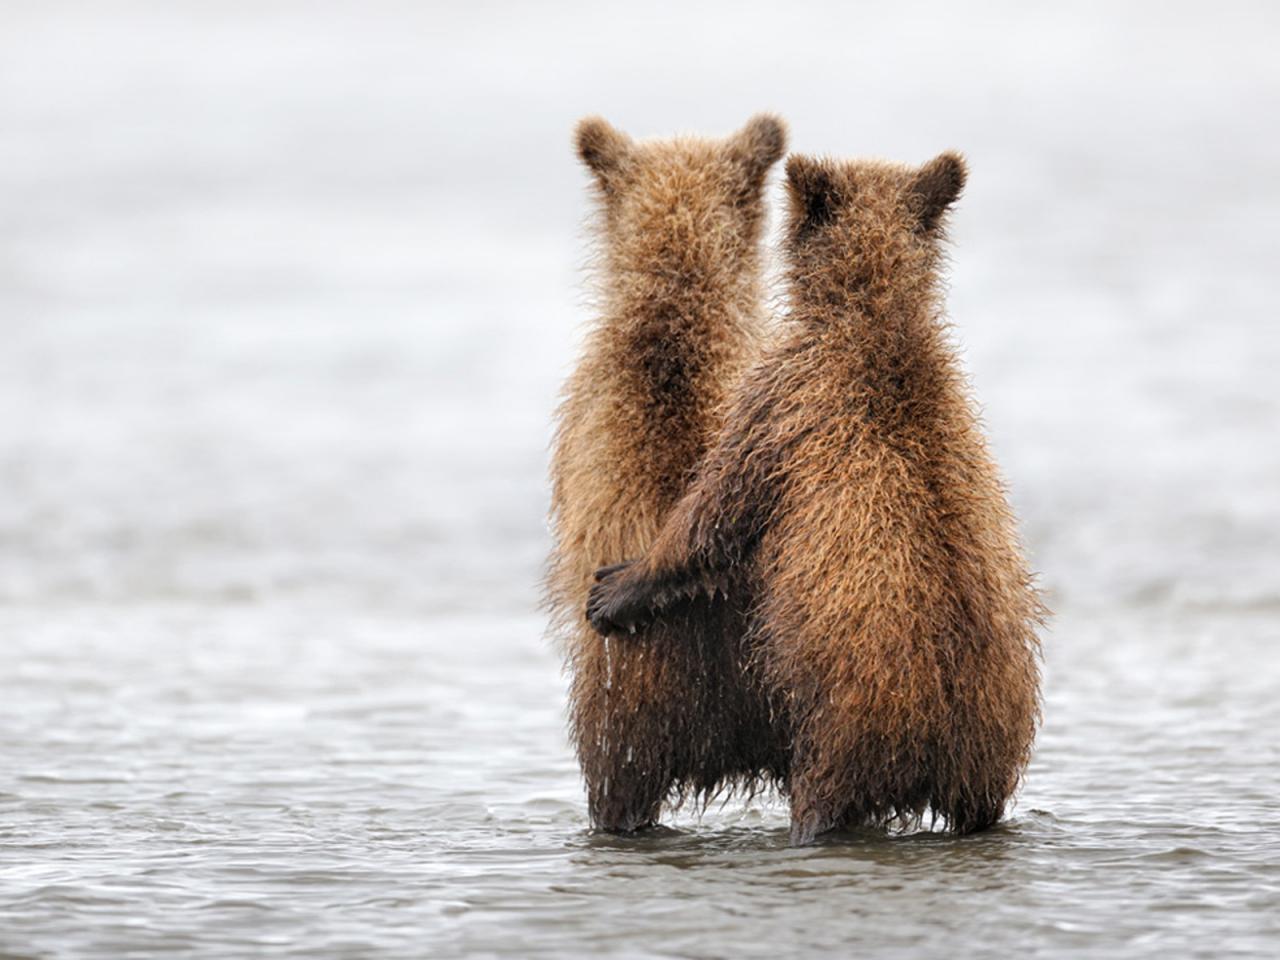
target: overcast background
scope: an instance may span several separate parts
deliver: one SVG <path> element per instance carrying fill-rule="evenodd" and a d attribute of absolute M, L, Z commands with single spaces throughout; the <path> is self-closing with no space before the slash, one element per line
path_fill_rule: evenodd
<path fill-rule="evenodd" d="M 568 145 L 576 118 L 598 111 L 635 136 L 730 132 L 760 108 L 786 116 L 794 150 L 922 161 L 947 147 L 967 152 L 973 177 L 956 217 L 952 314 L 1039 566 L 1059 602 L 1088 603 L 1151 590 L 1188 599 L 1226 589 L 1243 601 L 1276 600 L 1274 581 L 1255 574 L 1275 553 L 1278 512 L 1276 219 L 1280 206 L 1276 7 L 1227 3 L 1198 15 L 1194 5 L 1071 5 L 808 7 L 654 5 L 638 18 L 606 5 L 256 4 L 5 4 L 0 39 L 0 317 L 7 339 L 0 357 L 1 466 L 8 494 L 0 503 L 0 597 L 13 602 L 345 596 L 428 608 L 527 603 L 543 541 L 543 465 L 553 397 L 577 344 L 586 181 Z"/>

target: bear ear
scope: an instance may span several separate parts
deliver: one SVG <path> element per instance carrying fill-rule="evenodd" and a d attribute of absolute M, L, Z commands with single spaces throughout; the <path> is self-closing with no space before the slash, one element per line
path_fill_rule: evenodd
<path fill-rule="evenodd" d="M 927 232 L 935 230 L 943 215 L 960 194 L 966 182 L 967 168 L 963 159 L 958 153 L 946 152 L 928 162 L 912 177 L 908 192 L 915 200 L 920 216 L 921 228 Z"/>
<path fill-rule="evenodd" d="M 793 235 L 799 238 L 834 219 L 841 203 L 840 193 L 835 183 L 829 162 L 801 155 L 793 155 L 788 159 L 786 170 L 792 210 L 791 215 Z"/>
<path fill-rule="evenodd" d="M 753 116 L 741 130 L 728 139 L 730 155 L 745 171 L 749 187 L 759 188 L 763 183 L 769 169 L 782 157 L 786 149 L 787 133 L 785 123 L 774 115 L 762 113 Z"/>
<path fill-rule="evenodd" d="M 634 143 L 627 135 L 616 129 L 597 115 L 581 119 L 575 130 L 575 145 L 578 156 L 595 175 L 602 188 L 608 193 L 617 188 L 621 176 L 629 162 Z"/>

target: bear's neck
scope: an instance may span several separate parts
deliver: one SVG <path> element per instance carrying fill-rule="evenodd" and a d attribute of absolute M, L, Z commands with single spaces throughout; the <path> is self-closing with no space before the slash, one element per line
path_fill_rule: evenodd
<path fill-rule="evenodd" d="M 607 336 L 599 341 L 606 352 L 600 369 L 626 413 L 626 427 L 619 427 L 630 447 L 631 467 L 647 478 L 660 502 L 667 508 L 677 500 L 718 424 L 717 414 L 729 391 L 760 343 L 761 285 L 757 273 L 747 269 L 734 273 L 723 273 L 710 280 L 696 277 L 685 280 L 663 273 L 643 271 L 615 272 L 609 276 Z"/>
<path fill-rule="evenodd" d="M 607 286 L 612 314 L 617 322 L 637 335 L 640 341 L 662 346 L 662 340 L 672 336 L 684 340 L 704 334 L 723 334 L 726 321 L 733 323 L 733 318 L 756 316 L 763 291 L 759 263 L 753 258 L 719 269 L 683 272 L 657 264 L 630 267 L 614 263 L 610 269 Z"/>
<path fill-rule="evenodd" d="M 889 428 L 925 427 L 932 412 L 946 408 L 958 380 L 954 354 L 947 340 L 936 278 L 932 275 L 904 278 L 899 282 L 867 283 L 838 274 L 817 272 L 792 278 L 792 319 L 825 350 L 838 375 L 847 382 L 847 390 L 865 400 L 871 419 Z"/>

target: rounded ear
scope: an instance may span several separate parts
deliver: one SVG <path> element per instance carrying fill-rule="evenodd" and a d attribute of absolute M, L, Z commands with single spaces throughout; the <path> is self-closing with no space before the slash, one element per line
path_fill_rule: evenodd
<path fill-rule="evenodd" d="M 782 157 L 786 149 L 787 133 L 785 123 L 774 115 L 764 113 L 753 116 L 741 130 L 728 140 L 731 155 L 742 165 L 750 186 L 757 187 L 762 184 L 769 169 Z"/>
<path fill-rule="evenodd" d="M 616 188 L 620 176 L 627 165 L 633 146 L 631 138 L 608 124 L 603 118 L 594 116 L 581 119 L 575 130 L 575 146 L 579 158 L 594 173 L 602 188 L 608 193 Z"/>
<path fill-rule="evenodd" d="M 926 231 L 934 230 L 948 208 L 959 196 L 966 182 L 967 168 L 962 156 L 953 152 L 946 152 L 922 166 L 911 180 L 909 193 L 915 197 L 920 214 L 922 228 Z"/>
<path fill-rule="evenodd" d="M 791 202 L 791 220 L 793 233 L 797 238 L 804 235 L 834 219 L 841 200 L 829 163 L 816 158 L 800 155 L 793 155 L 787 160 L 786 171 Z"/>

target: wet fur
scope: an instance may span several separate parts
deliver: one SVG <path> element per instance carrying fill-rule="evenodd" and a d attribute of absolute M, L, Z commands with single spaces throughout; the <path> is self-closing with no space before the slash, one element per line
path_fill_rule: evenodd
<path fill-rule="evenodd" d="M 763 336 L 760 243 L 765 217 L 763 194 L 768 171 L 785 150 L 785 129 L 774 117 L 759 116 L 726 140 L 679 139 L 638 144 L 597 117 L 582 121 L 576 132 L 577 153 L 594 177 L 599 206 L 598 319 L 590 330 L 580 362 L 564 388 L 553 452 L 551 521 L 554 541 L 546 592 L 570 676 L 570 732 L 586 782 L 590 820 L 604 830 L 631 831 L 656 822 L 663 804 L 780 776 L 786 753 L 774 740 L 761 683 L 744 661 L 742 617 L 732 608 L 698 599 L 651 631 L 644 645 L 608 641 L 590 629 L 581 615 L 595 568 L 635 556 L 647 549 L 722 422 L 724 400 L 759 352 Z"/>
<path fill-rule="evenodd" d="M 964 185 L 965 167 L 959 156 L 943 155 L 919 170 L 872 162 L 840 163 L 794 156 L 788 164 L 790 215 L 786 240 L 790 310 L 783 337 L 742 381 L 722 430 L 695 479 L 648 551 L 634 563 L 605 573 L 589 598 L 588 617 L 604 633 L 655 627 L 622 645 L 641 648 L 669 617 L 718 595 L 732 609 L 750 610 L 748 643 L 786 727 L 793 839 L 805 843 L 823 831 L 866 824 L 917 823 L 927 812 L 961 834 L 986 828 L 1003 816 L 1028 760 L 1039 716 L 1037 627 L 1044 613 L 1020 551 L 1015 524 L 943 321 L 939 274 L 944 213 Z"/>

